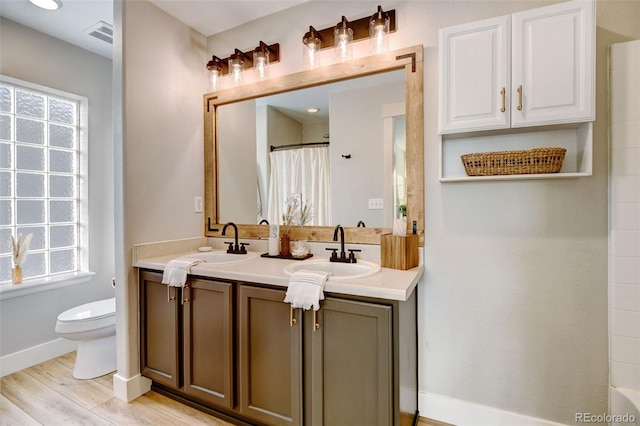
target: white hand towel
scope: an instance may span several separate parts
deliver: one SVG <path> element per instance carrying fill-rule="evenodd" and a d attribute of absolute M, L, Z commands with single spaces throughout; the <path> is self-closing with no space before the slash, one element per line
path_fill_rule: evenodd
<path fill-rule="evenodd" d="M 319 310 L 319 301 L 324 299 L 323 289 L 327 280 L 331 275 L 330 273 L 306 270 L 300 270 L 293 274 L 290 280 L 285 298 L 285 303 L 291 303 L 293 308 L 302 308 L 307 310 L 313 307 L 315 311 Z"/>
<path fill-rule="evenodd" d="M 176 287 L 183 287 L 186 282 L 188 273 L 189 273 L 192 266 L 204 262 L 202 259 L 174 259 L 167 263 L 164 270 L 163 275 L 162 283 L 165 284 Z"/>

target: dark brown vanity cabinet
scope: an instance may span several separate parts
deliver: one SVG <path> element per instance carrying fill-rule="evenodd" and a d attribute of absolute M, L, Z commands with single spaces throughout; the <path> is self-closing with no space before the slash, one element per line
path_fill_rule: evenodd
<path fill-rule="evenodd" d="M 239 408 L 242 415 L 260 422 L 271 425 L 301 425 L 303 396 L 302 391 L 303 370 L 302 349 L 302 332 L 301 313 L 291 309 L 290 304 L 283 303 L 286 291 L 249 285 L 240 285 L 238 291 L 239 313 L 238 317 L 239 345 L 238 349 L 239 361 Z"/>
<path fill-rule="evenodd" d="M 162 274 L 143 271 L 140 275 L 141 311 L 140 315 L 141 335 L 141 373 L 157 383 L 179 391 L 204 403 L 210 403 L 227 408 L 233 408 L 233 384 L 233 284 L 227 282 L 190 278 L 183 289 L 170 287 L 161 283 Z"/>
<path fill-rule="evenodd" d="M 393 424 L 393 369 L 392 306 L 328 297 L 322 303 L 318 312 L 305 311 L 305 357 L 306 401 L 307 407 L 305 419 L 305 425 L 316 425 L 385 426 Z"/>
<path fill-rule="evenodd" d="M 405 302 L 328 294 L 318 312 L 293 309 L 284 301 L 286 290 L 253 283 L 232 283 L 211 279 L 189 279 L 184 294 L 161 284 L 161 273 L 142 271 L 140 275 L 141 307 L 141 339 L 142 373 L 176 397 L 192 401 L 252 425 L 297 426 L 402 426 L 414 424 L 417 412 L 417 356 L 416 291 Z"/>

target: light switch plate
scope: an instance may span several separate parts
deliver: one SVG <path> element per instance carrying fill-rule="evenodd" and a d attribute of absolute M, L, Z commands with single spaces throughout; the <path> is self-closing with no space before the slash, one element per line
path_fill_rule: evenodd
<path fill-rule="evenodd" d="M 203 211 L 203 197 L 199 196 L 196 196 L 194 199 L 194 213 L 202 213 Z"/>
<path fill-rule="evenodd" d="M 372 210 L 376 210 L 383 209 L 383 199 L 377 198 L 373 199 L 372 197 L 372 199 L 368 199 L 368 209 Z"/>

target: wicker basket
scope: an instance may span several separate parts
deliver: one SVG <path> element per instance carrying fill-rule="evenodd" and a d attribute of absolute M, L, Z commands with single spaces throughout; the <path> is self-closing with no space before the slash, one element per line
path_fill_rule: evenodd
<path fill-rule="evenodd" d="M 462 155 L 461 158 L 468 176 L 484 176 L 526 174 L 556 173 L 560 171 L 566 152 L 566 148 L 537 148 L 528 150 L 474 153 Z"/>

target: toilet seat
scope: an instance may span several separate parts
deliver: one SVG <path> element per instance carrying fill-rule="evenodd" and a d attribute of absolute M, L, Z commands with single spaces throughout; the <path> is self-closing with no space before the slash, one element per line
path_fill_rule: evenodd
<path fill-rule="evenodd" d="M 77 306 L 61 313 L 57 318 L 55 332 L 62 334 L 68 334 L 81 333 L 94 330 L 97 331 L 101 329 L 115 326 L 115 298 L 97 301 Z"/>

